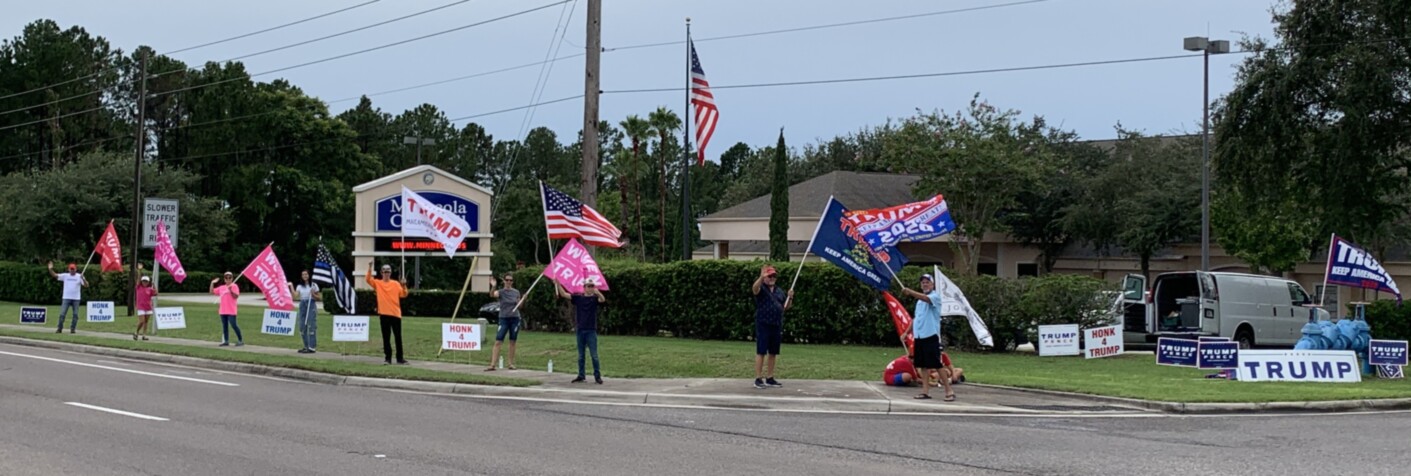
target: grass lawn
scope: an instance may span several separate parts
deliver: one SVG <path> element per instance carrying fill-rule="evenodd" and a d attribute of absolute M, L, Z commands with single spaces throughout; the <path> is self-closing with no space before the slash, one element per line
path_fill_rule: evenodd
<path fill-rule="evenodd" d="M 1040 357 L 1030 354 L 955 353 L 951 357 L 973 382 L 1177 402 L 1249 402 L 1394 398 L 1411 398 L 1411 381 L 1369 379 L 1359 384 L 1270 383 L 1238 382 L 1201 378 L 1209 372 L 1156 365 L 1151 355 L 1129 355 L 1088 361 L 1080 357 Z M 599 344 L 605 377 L 679 378 L 690 377 L 727 378 L 753 378 L 754 343 L 750 342 L 708 341 L 656 337 L 600 336 Z M 903 353 L 899 347 L 785 344 L 776 373 L 783 379 L 879 380 L 886 364 Z M 568 371 L 576 365 L 575 337 L 571 334 L 521 331 L 517 363 L 520 368 L 544 369 L 551 358 L 558 372 Z M 212 351 L 233 357 L 251 354 L 221 351 L 213 346 L 220 341 L 220 325 L 215 305 L 185 304 L 188 329 L 158 331 L 161 336 L 211 341 Z M 445 319 L 409 318 L 404 320 L 404 338 L 409 360 L 435 360 L 440 344 L 440 325 Z M 247 344 L 291 348 L 291 362 L 306 362 L 292 351 L 301 347 L 300 338 L 260 334 L 261 308 L 241 307 L 240 320 Z M 331 343 L 331 316 L 319 313 L 320 352 L 382 356 L 380 336 L 375 317 L 369 343 Z M 119 315 L 115 324 L 79 323 L 80 330 L 131 332 L 136 320 Z M 440 360 L 487 366 L 490 352 L 446 352 Z M 17 324 L 20 304 L 0 302 L 0 317 Z M 56 305 L 50 308 L 50 326 L 56 325 Z M 495 329 L 492 324 L 485 332 L 489 344 Z"/>

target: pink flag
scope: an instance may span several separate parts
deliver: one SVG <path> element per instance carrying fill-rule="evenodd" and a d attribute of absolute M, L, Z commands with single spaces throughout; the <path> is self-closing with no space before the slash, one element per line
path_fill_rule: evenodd
<path fill-rule="evenodd" d="M 587 249 L 575 239 L 571 239 L 545 269 L 543 274 L 551 280 L 558 283 L 571 293 L 582 293 L 584 281 L 590 278 L 594 279 L 599 290 L 608 290 L 609 286 L 596 262 L 592 258 Z"/>
<path fill-rule="evenodd" d="M 121 247 L 112 221 L 111 220 L 105 231 L 100 238 L 95 248 L 95 252 L 101 256 L 101 272 L 111 272 L 122 271 L 121 254 Z"/>
<path fill-rule="evenodd" d="M 275 255 L 270 245 L 248 265 L 241 274 L 261 289 L 266 299 L 269 308 L 279 310 L 294 310 L 293 299 L 282 266 Z"/>
<path fill-rule="evenodd" d="M 171 274 L 174 280 L 178 283 L 183 282 L 187 275 L 175 252 L 163 220 L 157 222 L 155 257 L 158 263 Z"/>

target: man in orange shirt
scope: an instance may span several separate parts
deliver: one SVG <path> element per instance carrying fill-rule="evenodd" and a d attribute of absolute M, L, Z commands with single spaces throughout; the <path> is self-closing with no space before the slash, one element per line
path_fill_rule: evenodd
<path fill-rule="evenodd" d="M 366 280 L 375 292 L 377 300 L 377 311 L 379 315 L 385 357 L 384 364 L 392 364 L 392 355 L 391 334 L 395 334 L 396 350 L 396 362 L 400 365 L 408 364 L 403 355 L 403 345 L 400 300 L 408 295 L 405 280 L 395 281 L 391 279 L 392 266 L 384 264 L 381 268 L 381 275 L 379 280 L 374 278 L 374 263 L 370 262 Z"/>

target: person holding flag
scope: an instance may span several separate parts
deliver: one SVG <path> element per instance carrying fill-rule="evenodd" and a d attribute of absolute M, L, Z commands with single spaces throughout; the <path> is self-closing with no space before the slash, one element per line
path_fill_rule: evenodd
<path fill-rule="evenodd" d="M 218 312 L 222 323 L 222 337 L 221 347 L 229 346 L 229 331 L 233 327 L 237 338 L 236 347 L 243 346 L 243 336 L 237 322 L 238 308 L 239 286 L 235 282 L 235 274 L 227 270 L 221 278 L 214 279 L 210 284 L 210 292 L 218 296 L 220 303 Z"/>
<path fill-rule="evenodd" d="M 369 261 L 369 268 L 366 277 L 366 281 L 374 290 L 377 300 L 377 311 L 379 315 L 384 351 L 384 365 L 390 365 L 392 361 L 392 350 L 391 338 L 395 334 L 396 352 L 396 363 L 401 366 L 409 363 L 404 359 L 400 300 L 408 296 L 405 278 L 394 282 L 391 278 L 392 266 L 385 264 L 381 267 L 380 279 L 374 279 L 375 264 Z"/>
<path fill-rule="evenodd" d="M 57 274 L 54 270 L 53 262 L 49 261 L 47 270 L 50 275 L 58 281 L 63 283 L 61 315 L 60 316 L 56 333 L 61 333 L 67 315 L 72 309 L 73 319 L 70 326 L 70 333 L 76 333 L 76 326 L 79 319 L 79 307 L 81 299 L 81 288 L 89 286 L 86 280 L 78 271 L 75 263 L 69 263 L 66 274 Z"/>
<path fill-rule="evenodd" d="M 594 379 L 596 384 L 603 384 L 598 353 L 597 334 L 599 305 L 605 301 L 604 295 L 598 290 L 594 279 L 588 278 L 583 283 L 581 293 L 569 293 L 562 284 L 555 282 L 556 291 L 559 297 L 570 301 L 575 308 L 575 328 L 577 336 L 578 364 L 578 376 L 570 383 L 582 383 L 586 381 L 585 375 L 585 350 L 590 355 L 594 371 Z"/>
<path fill-rule="evenodd" d="M 920 292 L 902 286 L 902 293 L 917 299 L 913 319 L 910 330 L 914 338 L 914 364 L 920 375 L 928 375 L 934 370 L 938 374 L 945 392 L 945 401 L 954 401 L 956 397 L 951 386 L 951 376 L 942 361 L 942 347 L 940 339 L 941 323 L 940 319 L 942 300 L 940 292 L 936 290 L 933 277 L 928 274 L 922 274 L 920 281 Z M 932 399 L 929 393 L 930 379 L 922 379 L 922 391 L 915 399 Z"/>
<path fill-rule="evenodd" d="M 140 335 L 141 340 L 149 340 L 147 336 L 151 333 L 147 326 L 151 317 L 154 313 L 154 298 L 159 294 L 153 285 L 150 277 L 146 276 L 142 276 L 138 286 L 135 291 L 135 300 L 134 302 L 138 319 L 138 323 L 133 335 L 133 340 L 138 340 Z M 139 273 L 141 268 L 139 263 Z"/>
<path fill-rule="evenodd" d="M 316 353 L 317 336 L 317 308 L 322 299 L 320 287 L 312 278 L 310 271 L 304 269 L 301 273 L 300 282 L 291 286 L 291 292 L 298 301 L 297 314 L 297 322 L 304 347 L 297 353 Z"/>
<path fill-rule="evenodd" d="M 782 327 L 783 313 L 792 307 L 793 290 L 786 292 L 777 285 L 778 271 L 774 266 L 766 265 L 761 270 L 760 274 L 751 287 L 754 298 L 756 323 L 755 330 L 756 351 L 755 368 L 756 378 L 754 382 L 754 388 L 783 387 L 775 378 L 775 368 L 782 341 Z"/>

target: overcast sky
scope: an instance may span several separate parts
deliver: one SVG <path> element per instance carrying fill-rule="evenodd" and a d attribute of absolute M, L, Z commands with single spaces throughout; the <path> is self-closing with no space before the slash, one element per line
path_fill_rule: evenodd
<path fill-rule="evenodd" d="M 1050 0 L 910 19 L 708 42 L 706 38 L 1021 2 L 1017 0 L 847 0 L 715 0 L 709 1 L 605 0 L 601 43 L 608 48 L 683 40 L 688 15 L 706 77 L 715 86 L 951 72 L 1179 55 L 1184 36 L 1205 35 L 1234 42 L 1243 34 L 1271 37 L 1270 0 Z M 713 158 L 737 141 L 758 147 L 772 144 L 782 126 L 791 145 L 798 146 L 922 111 L 962 109 L 976 91 L 994 105 L 1039 115 L 1091 139 L 1113 138 L 1115 124 L 1152 133 L 1199 132 L 1201 112 L 1201 60 L 1197 57 L 1150 62 L 853 83 L 716 90 L 721 119 L 707 152 Z M 544 60 L 565 6 L 573 8 L 559 57 L 582 53 L 586 1 L 575 1 L 504 20 L 377 51 L 255 78 L 262 81 L 283 77 L 328 102 L 334 114 L 357 104 L 343 99 Z M 17 36 L 25 23 L 41 18 L 55 19 L 63 27 L 79 25 L 128 52 L 143 43 L 165 52 L 259 30 L 368 1 L 243 0 L 239 2 L 130 0 L 62 0 L 46 2 L 8 2 L 0 22 L 5 38 Z M 247 70 L 257 73 L 391 43 L 549 4 L 558 0 L 474 0 L 428 14 L 328 40 L 246 59 Z M 538 66 L 371 98 L 376 106 L 395 114 L 422 103 L 432 103 L 454 118 L 528 105 L 540 70 Z M 355 28 L 450 3 L 456 0 L 385 0 L 282 30 L 175 54 L 189 64 L 233 58 Z M 602 55 L 602 90 L 682 87 L 685 81 L 685 52 L 680 45 L 608 51 Z M 602 95 L 601 118 L 614 122 L 664 106 L 681 112 L 685 96 L 679 91 Z M 568 143 L 582 126 L 581 99 L 537 107 L 531 125 L 552 127 Z M 583 94 L 584 60 L 580 57 L 553 62 L 542 101 Z M 528 109 L 475 118 L 500 140 L 520 136 Z M 1211 58 L 1211 97 L 1228 92 L 1241 54 Z"/>

